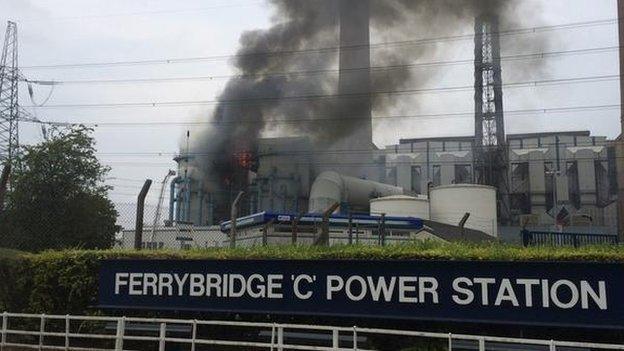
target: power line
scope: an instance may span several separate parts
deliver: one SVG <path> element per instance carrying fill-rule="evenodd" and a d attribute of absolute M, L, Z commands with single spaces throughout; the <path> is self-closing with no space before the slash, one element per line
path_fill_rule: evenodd
<path fill-rule="evenodd" d="M 135 182 L 144 183 L 146 179 L 136 179 L 132 178 L 114 177 L 109 177 L 105 180 L 114 180 L 130 182 Z"/>
<path fill-rule="evenodd" d="M 179 58 L 138 60 L 84 63 L 76 63 L 45 65 L 32 65 L 21 66 L 21 69 L 58 69 L 123 66 L 188 63 L 202 61 L 216 61 L 229 60 L 234 58 L 264 56 L 292 55 L 316 53 L 330 53 L 342 50 L 356 50 L 367 47 L 372 50 L 384 47 L 395 46 L 400 46 L 423 45 L 440 42 L 470 40 L 474 39 L 474 32 L 469 34 L 410 40 L 383 42 L 365 45 L 336 46 L 295 50 L 272 51 L 238 54 L 233 54 Z M 561 29 L 580 28 L 590 26 L 610 25 L 618 23 L 618 19 L 605 19 L 601 20 L 578 22 L 547 26 L 541 26 L 518 28 L 496 32 L 501 36 L 536 33 Z"/>
<path fill-rule="evenodd" d="M 621 104 L 611 104 L 607 105 L 589 105 L 583 106 L 561 107 L 531 109 L 509 110 L 505 111 L 506 116 L 521 115 L 530 115 L 573 112 L 615 110 L 620 109 Z M 97 127 L 102 126 L 140 126 L 160 124 L 163 125 L 193 125 L 228 125 L 246 123 L 257 123 L 260 121 L 248 120 L 242 120 L 235 122 L 191 122 L 187 123 L 173 122 L 144 122 L 145 124 L 139 124 L 142 122 L 110 122 L 96 123 L 98 122 L 70 123 L 74 125 L 81 125 Z M 413 118 L 421 120 L 436 119 L 454 119 L 467 117 L 474 118 L 474 111 L 468 112 L 461 112 L 430 114 L 399 115 L 387 116 L 373 116 L 373 120 L 386 119 L 408 119 Z M 268 124 L 297 124 L 303 122 L 317 122 L 336 121 L 336 123 L 341 123 L 345 121 L 362 119 L 365 116 L 354 116 L 337 118 L 335 117 L 325 117 L 319 116 L 315 118 L 280 119 L 261 122 Z M 25 122 L 44 124 L 60 124 L 71 125 L 67 122 L 52 122 L 32 121 L 30 120 Z"/>
<path fill-rule="evenodd" d="M 37 108 L 46 108 L 50 109 L 57 108 L 131 108 L 187 106 L 222 104 L 228 105 L 237 104 L 257 104 L 275 102 L 292 102 L 316 100 L 333 99 L 365 98 L 370 96 L 389 95 L 401 95 L 420 94 L 444 91 L 454 91 L 472 89 L 473 85 L 456 87 L 428 88 L 376 91 L 368 93 L 321 94 L 290 96 L 227 99 L 207 100 L 165 101 L 141 102 L 105 103 L 87 104 L 61 104 L 41 106 Z M 542 84 L 546 85 L 550 84 L 553 85 L 566 83 L 590 81 L 600 81 L 613 80 L 620 76 L 613 75 L 608 76 L 602 76 L 535 81 L 503 84 L 503 87 L 524 86 L 534 86 Z"/>
<path fill-rule="evenodd" d="M 120 17 L 133 16 L 154 15 L 179 13 L 200 12 L 226 8 L 243 7 L 259 5 L 265 2 L 257 1 L 259 2 L 253 2 L 234 4 L 227 4 L 204 7 L 189 9 L 161 10 L 145 11 L 141 11 L 121 13 L 115 13 L 99 15 L 70 16 L 68 17 L 34 18 L 15 21 L 19 23 L 47 21 L 64 21 L 90 19 L 98 19 Z"/>
<path fill-rule="evenodd" d="M 248 79 L 288 77 L 300 77 L 330 74 L 337 74 L 341 72 L 352 72 L 370 70 L 372 74 L 379 73 L 387 73 L 388 71 L 413 69 L 425 67 L 435 67 L 440 66 L 474 64 L 474 59 L 462 59 L 464 60 L 444 61 L 436 61 L 398 65 L 375 66 L 367 68 L 328 69 L 299 71 L 290 71 L 267 73 L 235 75 L 219 75 L 157 78 L 115 79 L 87 80 L 41 80 L 27 79 L 23 77 L 19 80 L 31 83 L 46 85 L 78 85 L 101 84 L 127 84 L 134 83 L 138 84 L 195 81 L 210 81 L 226 79 Z M 577 50 L 557 51 L 541 53 L 529 54 L 510 55 L 501 57 L 501 61 L 512 61 L 536 59 L 542 59 L 564 55 L 616 51 L 620 48 L 616 46 L 593 48 Z"/>

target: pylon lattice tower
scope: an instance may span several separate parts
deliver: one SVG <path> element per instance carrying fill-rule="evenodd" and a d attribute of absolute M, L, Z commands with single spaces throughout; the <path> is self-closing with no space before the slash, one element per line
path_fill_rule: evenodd
<path fill-rule="evenodd" d="M 509 192 L 507 152 L 504 124 L 502 83 L 502 74 L 500 54 L 500 40 L 498 22 L 498 17 L 488 14 L 477 17 L 475 24 L 475 167 L 476 183 L 497 187 L 497 196 L 498 216 L 502 224 L 508 224 L 511 219 Z"/>
<path fill-rule="evenodd" d="M 0 164 L 11 161 L 14 157 L 19 145 L 18 126 L 19 113 L 18 96 L 18 45 L 17 28 L 16 23 L 9 21 L 6 30 L 4 43 L 0 60 Z"/>

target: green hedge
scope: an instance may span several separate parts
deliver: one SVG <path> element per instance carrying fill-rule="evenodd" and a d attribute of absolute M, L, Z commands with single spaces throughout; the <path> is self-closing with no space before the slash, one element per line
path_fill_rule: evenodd
<path fill-rule="evenodd" d="M 58 314 L 81 314 L 98 312 L 88 308 L 96 303 L 97 285 L 97 271 L 102 259 L 130 258 L 143 259 L 346 259 L 363 259 L 367 260 L 386 259 L 459 260 L 536 261 L 571 261 L 624 262 L 624 246 L 585 247 L 580 249 L 566 248 L 525 248 L 501 245 L 439 244 L 426 242 L 410 245 L 382 247 L 360 246 L 342 246 L 329 248 L 307 247 L 262 247 L 247 249 L 214 249 L 183 251 L 82 251 L 78 250 L 45 252 L 38 254 L 29 254 L 0 249 L 0 311 Z"/>

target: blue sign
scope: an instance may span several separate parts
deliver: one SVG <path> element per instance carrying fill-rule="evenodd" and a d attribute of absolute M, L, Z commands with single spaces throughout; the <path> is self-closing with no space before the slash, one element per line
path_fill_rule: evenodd
<path fill-rule="evenodd" d="M 106 260 L 101 263 L 99 282 L 99 304 L 100 308 L 225 312 L 404 319 L 539 325 L 576 326 L 598 328 L 624 328 L 624 264 L 544 262 L 408 261 L 359 261 L 341 260 L 315 261 L 269 260 Z"/>

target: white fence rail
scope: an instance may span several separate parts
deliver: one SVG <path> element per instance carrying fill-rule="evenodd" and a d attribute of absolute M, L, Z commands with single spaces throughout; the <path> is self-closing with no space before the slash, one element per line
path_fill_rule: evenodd
<path fill-rule="evenodd" d="M 542 350 L 554 351 L 564 348 L 568 350 L 572 348 L 602 350 L 624 350 L 624 345 L 500 337 L 368 328 L 290 324 L 174 319 L 31 314 L 3 313 L 2 319 L 0 350 L 7 351 L 31 349 L 40 350 L 77 350 L 84 351 L 107 350 L 115 351 L 130 350 L 186 350 L 195 351 L 208 349 L 217 350 L 221 347 L 231 350 L 235 348 L 243 350 L 303 350 L 336 351 L 367 350 L 367 339 L 373 337 L 419 338 L 444 342 L 449 351 L 457 348 L 460 343 L 463 350 L 470 349 L 485 351 L 496 345 L 515 345 L 513 349 Z M 222 330 L 237 328 L 247 332 L 227 333 L 222 339 L 205 329 L 210 327 Z M 475 347 L 467 347 L 466 343 L 472 343 Z"/>

